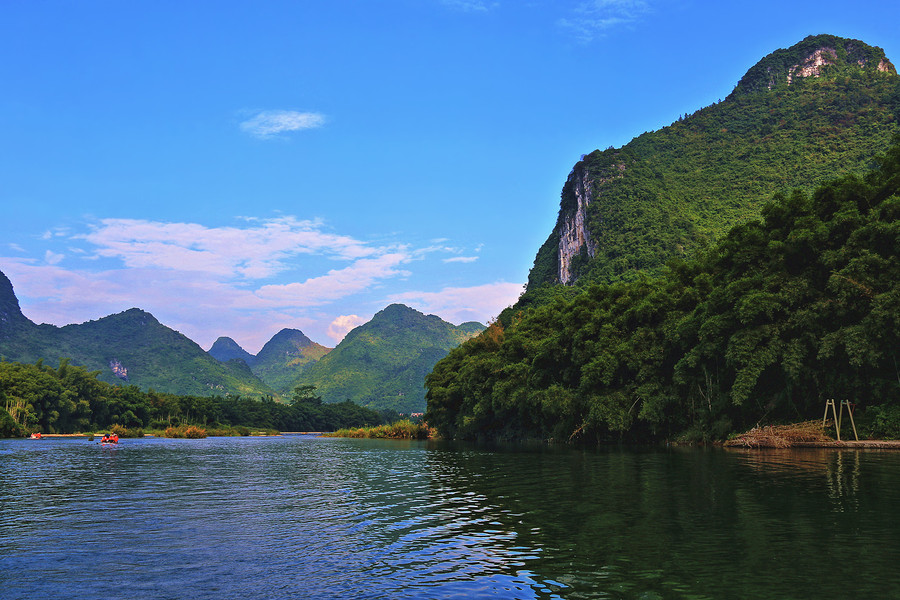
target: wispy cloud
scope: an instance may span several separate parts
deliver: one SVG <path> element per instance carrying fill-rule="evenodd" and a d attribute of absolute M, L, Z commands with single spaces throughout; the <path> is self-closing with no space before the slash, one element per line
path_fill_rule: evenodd
<path fill-rule="evenodd" d="M 316 128 L 323 126 L 326 121 L 325 116 L 319 113 L 311 112 L 303 112 L 284 110 L 261 111 L 252 117 L 240 123 L 240 128 L 247 133 L 256 137 L 264 139 L 273 137 L 283 133 Z"/>
<path fill-rule="evenodd" d="M 321 223 L 288 217 L 262 220 L 250 220 L 247 227 L 209 227 L 195 223 L 176 223 L 128 219 L 105 219 L 94 225 L 90 233 L 76 237 L 90 242 L 95 248 L 95 256 L 121 259 L 128 268 L 159 268 L 201 272 L 222 277 L 241 277 L 249 279 L 263 279 L 288 268 L 287 259 L 300 255 L 324 255 L 346 260 L 360 259 L 387 251 L 370 246 L 351 237 L 324 232 Z"/>
<path fill-rule="evenodd" d="M 499 2 L 484 0 L 440 0 L 440 3 L 446 7 L 464 12 L 486 12 L 499 6 Z"/>
<path fill-rule="evenodd" d="M 290 305 L 295 306 L 316 306 L 360 292 L 373 286 L 381 280 L 399 276 L 409 276 L 409 271 L 397 269 L 397 266 L 410 260 L 410 255 L 404 252 L 396 252 L 372 258 L 360 259 L 344 269 L 331 270 L 325 275 L 308 279 L 302 282 L 263 286 L 255 294 L 256 298 L 269 305 L 276 306 Z"/>
<path fill-rule="evenodd" d="M 58 264 L 64 258 L 64 254 L 55 253 L 47 249 L 45 253 L 44 259 L 47 264 L 54 265 Z"/>
<path fill-rule="evenodd" d="M 648 3 L 644 0 L 592 0 L 582 3 L 575 7 L 570 16 L 560 19 L 557 24 L 562 28 L 569 31 L 579 42 L 588 43 L 599 37 L 603 36 L 612 29 L 628 25 L 636 22 L 651 11 Z"/>
<path fill-rule="evenodd" d="M 442 259 L 444 263 L 469 263 L 477 261 L 480 258 L 477 256 L 458 256 L 454 257 Z"/>

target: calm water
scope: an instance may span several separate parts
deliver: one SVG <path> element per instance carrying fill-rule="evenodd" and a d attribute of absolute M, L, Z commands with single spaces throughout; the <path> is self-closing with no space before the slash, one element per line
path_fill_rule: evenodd
<path fill-rule="evenodd" d="M 533 448 L 488 449 L 421 442 L 322 439 L 301 437 L 188 440 L 126 440 L 115 450 L 82 439 L 0 440 L 0 598 L 465 598 L 763 599 L 900 598 L 900 453 L 818 450 L 751 452 L 694 449 L 592 450 Z"/>

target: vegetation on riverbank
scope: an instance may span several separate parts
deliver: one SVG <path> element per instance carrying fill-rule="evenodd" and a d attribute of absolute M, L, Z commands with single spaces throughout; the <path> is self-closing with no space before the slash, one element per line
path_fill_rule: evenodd
<path fill-rule="evenodd" d="M 538 438 L 562 441 L 645 440 L 656 439 L 721 440 L 758 422 L 775 423 L 810 420 L 822 414 L 825 398 L 849 398 L 864 412 L 879 412 L 885 429 L 891 428 L 900 392 L 900 174 L 900 140 L 868 175 L 842 177 L 808 194 L 800 191 L 778 196 L 762 209 L 762 219 L 733 228 L 723 240 L 691 259 L 670 262 L 662 276 L 592 286 L 573 298 L 559 297 L 538 308 L 519 312 L 505 326 L 499 321 L 440 361 L 426 380 L 428 408 L 426 419 L 443 437 L 463 439 L 507 439 Z"/>
<path fill-rule="evenodd" d="M 329 431 L 341 428 L 384 423 L 380 413 L 349 402 L 324 405 L 311 386 L 297 388 L 289 404 L 278 402 L 271 398 L 258 399 L 230 396 L 181 396 L 141 390 L 135 386 L 119 386 L 100 381 L 96 374 L 62 360 L 58 368 L 51 368 L 39 361 L 33 365 L 0 360 L 0 437 L 21 437 L 36 431 L 44 433 L 68 433 L 92 431 L 109 431 L 115 426 L 126 432 L 180 430 L 192 426 L 209 431 L 217 430 L 236 435 L 249 434 L 251 430 L 312 431 Z"/>
<path fill-rule="evenodd" d="M 323 434 L 323 437 L 370 438 L 409 439 L 429 439 L 437 436 L 436 431 L 423 423 L 415 423 L 406 419 L 387 425 L 381 425 L 372 427 L 346 428 L 330 433 Z"/>

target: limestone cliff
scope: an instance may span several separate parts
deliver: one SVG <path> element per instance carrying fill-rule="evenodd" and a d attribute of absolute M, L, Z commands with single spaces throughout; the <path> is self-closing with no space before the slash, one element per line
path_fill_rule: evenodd
<path fill-rule="evenodd" d="M 595 188 L 600 193 L 604 185 L 615 179 L 622 177 L 625 170 L 624 163 L 616 163 L 604 173 L 600 174 L 587 169 L 583 162 L 579 162 L 570 174 L 564 187 L 561 213 L 557 225 L 558 246 L 557 281 L 562 284 L 571 285 L 577 277 L 576 267 L 578 258 L 583 256 L 589 259 L 595 258 L 598 244 L 592 235 L 588 222 L 588 208 L 594 196 Z"/>

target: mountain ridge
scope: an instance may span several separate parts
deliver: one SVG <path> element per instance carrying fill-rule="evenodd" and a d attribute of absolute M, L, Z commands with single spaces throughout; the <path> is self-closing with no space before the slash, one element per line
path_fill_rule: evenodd
<path fill-rule="evenodd" d="M 22 313 L 11 281 L 0 271 L 0 355 L 4 360 L 32 363 L 42 360 L 52 364 L 68 358 L 74 364 L 99 373 L 97 378 L 108 383 L 123 385 L 135 385 L 141 388 L 187 395 L 229 394 L 259 396 L 274 396 L 273 390 L 254 375 L 245 371 L 235 364 L 221 363 L 210 356 L 197 344 L 179 332 L 162 324 L 150 313 L 138 308 L 134 308 L 86 322 L 59 327 L 47 324 L 36 325 Z"/>

